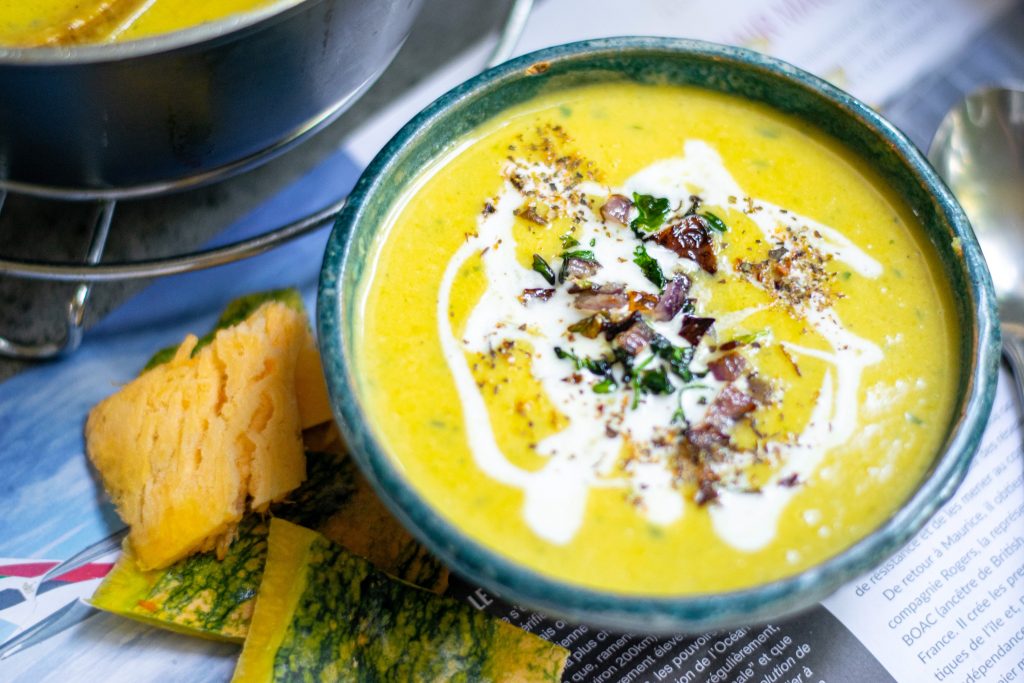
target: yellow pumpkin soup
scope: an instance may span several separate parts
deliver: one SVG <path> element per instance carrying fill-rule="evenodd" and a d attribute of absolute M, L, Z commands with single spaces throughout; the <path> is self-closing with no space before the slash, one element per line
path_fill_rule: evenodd
<path fill-rule="evenodd" d="M 174 31 L 273 4 L 274 0 L 0 0 L 0 46 L 28 47 L 69 45 L 87 43 L 98 43 L 137 39 Z"/>
<path fill-rule="evenodd" d="M 846 548 L 883 522 L 912 493 L 940 446 L 953 408 L 957 344 L 949 290 L 912 215 L 856 156 L 823 134 L 764 106 L 697 88 L 604 83 L 543 96 L 482 126 L 421 175 L 387 220 L 363 284 L 356 362 L 373 427 L 408 480 L 428 502 L 468 536 L 532 570 L 579 585 L 627 593 L 678 595 L 743 588 L 791 575 Z"/>

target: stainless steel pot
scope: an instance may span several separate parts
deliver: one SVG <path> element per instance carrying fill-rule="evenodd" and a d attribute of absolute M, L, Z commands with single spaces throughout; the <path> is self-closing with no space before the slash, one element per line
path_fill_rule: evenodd
<path fill-rule="evenodd" d="M 157 37 L 127 43 L 58 48 L 0 49 L 0 189 L 50 196 L 87 198 L 139 196 L 183 188 L 238 172 L 266 160 L 332 120 L 379 76 L 402 44 L 423 0 L 285 0 L 260 10 Z"/>

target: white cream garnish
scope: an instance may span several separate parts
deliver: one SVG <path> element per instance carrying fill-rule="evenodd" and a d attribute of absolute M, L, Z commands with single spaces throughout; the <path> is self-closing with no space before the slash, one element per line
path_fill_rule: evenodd
<path fill-rule="evenodd" d="M 524 520 L 537 535 L 557 545 L 571 541 L 582 523 L 591 487 L 623 487 L 637 502 L 637 511 L 654 524 L 669 525 L 683 516 L 685 507 L 665 444 L 665 430 L 679 410 L 692 425 L 701 422 L 711 401 L 725 385 L 709 374 L 695 385 L 668 395 L 644 395 L 637 410 L 631 409 L 632 393 L 622 390 L 601 394 L 592 390 L 597 378 L 581 370 L 584 380 L 565 381 L 575 371 L 570 362 L 557 356 L 554 347 L 562 347 L 581 357 L 602 357 L 609 349 L 603 338 L 566 337 L 566 328 L 587 314 L 577 309 L 565 286 L 556 287 L 547 301 L 521 302 L 522 291 L 547 287 L 539 274 L 518 262 L 514 232 L 515 216 L 529 194 L 580 218 L 572 236 L 602 264 L 597 280 L 657 296 L 659 292 L 633 261 L 637 241 L 626 228 L 610 228 L 583 203 L 570 201 L 560 184 L 558 168 L 510 161 L 508 181 L 493 204 L 494 210 L 479 217 L 476 234 L 469 236 L 449 261 L 441 283 L 437 312 L 441 347 L 459 393 L 469 445 L 477 466 L 499 482 L 524 490 Z M 856 427 L 861 370 L 882 358 L 880 349 L 846 330 L 832 308 L 811 305 L 796 311 L 832 348 L 827 351 L 788 345 L 790 352 L 829 362 L 817 404 L 803 432 L 788 443 L 772 443 L 773 454 L 784 464 L 778 480 L 751 494 L 724 489 L 710 511 L 716 532 L 735 548 L 755 550 L 773 539 L 779 515 L 796 490 L 777 482 L 794 476 L 803 481 L 814 472 L 827 449 L 844 441 Z M 520 359 L 530 349 L 530 372 L 566 419 L 566 427 L 537 443 L 535 450 L 547 460 L 538 471 L 528 471 L 510 462 L 495 437 L 487 408 L 466 354 L 487 354 L 512 342 Z M 596 195 L 643 193 L 668 198 L 671 206 L 686 205 L 696 191 L 708 206 L 725 206 L 744 194 L 713 149 L 703 141 L 687 141 L 684 156 L 657 162 L 637 173 L 620 189 L 581 184 L 574 189 Z M 778 225 L 799 225 L 807 242 L 868 278 L 881 274 L 880 264 L 835 230 L 758 200 L 750 200 L 759 209 L 748 213 L 769 239 L 775 240 Z M 457 275 L 469 259 L 479 254 L 488 284 L 457 339 L 449 317 L 452 288 Z M 700 267 L 651 240 L 644 244 L 671 280 L 674 272 L 695 272 Z M 680 316 L 669 322 L 647 321 L 654 330 L 677 347 L 690 346 L 679 334 Z M 715 324 L 719 334 L 761 309 L 756 308 L 721 316 Z M 709 355 L 706 344 L 697 346 L 693 367 L 705 368 Z M 621 455 L 627 442 L 633 454 L 620 469 Z M 637 357 L 638 366 L 652 353 L 649 348 Z M 609 427 L 608 415 L 615 415 L 614 430 Z M 689 295 L 703 299 L 697 287 Z M 722 262 L 722 273 L 733 272 Z"/>

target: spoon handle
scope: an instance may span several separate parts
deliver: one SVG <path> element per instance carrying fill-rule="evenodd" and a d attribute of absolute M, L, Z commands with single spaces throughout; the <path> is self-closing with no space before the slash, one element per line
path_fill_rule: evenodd
<path fill-rule="evenodd" d="M 1003 323 L 1001 327 L 1003 356 L 1007 361 L 1014 377 L 1017 398 L 1021 409 L 1024 409 L 1024 326 L 1012 323 Z"/>

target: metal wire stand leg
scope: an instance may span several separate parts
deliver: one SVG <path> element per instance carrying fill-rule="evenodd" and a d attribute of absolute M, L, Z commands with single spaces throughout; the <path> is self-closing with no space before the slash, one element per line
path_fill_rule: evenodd
<path fill-rule="evenodd" d="M 77 349 L 82 340 L 84 315 L 92 285 L 84 281 L 79 283 L 67 305 L 65 320 L 65 332 L 63 338 L 57 341 L 36 344 L 19 342 L 0 335 L 0 355 L 23 359 L 39 360 L 52 358 L 64 353 L 69 353 Z M 100 263 L 110 229 L 116 204 L 112 199 L 98 204 L 93 224 L 91 240 L 85 263 L 91 266 Z M 7 193 L 0 193 L 0 208 L 1 210 Z"/>

